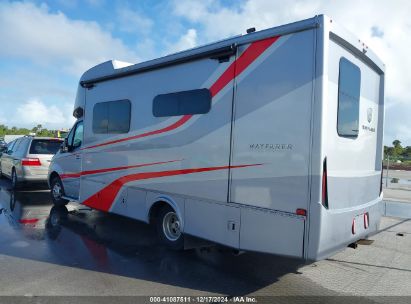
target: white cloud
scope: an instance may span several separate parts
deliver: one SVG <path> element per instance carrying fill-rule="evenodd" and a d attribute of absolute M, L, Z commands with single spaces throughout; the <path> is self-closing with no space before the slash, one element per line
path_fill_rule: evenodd
<path fill-rule="evenodd" d="M 43 65 L 57 65 L 64 71 L 72 73 L 78 76 L 87 69 L 98 63 L 112 59 L 134 62 L 138 61 L 138 56 L 119 40 L 113 37 L 110 33 L 106 32 L 95 22 L 68 19 L 62 12 L 52 13 L 45 4 L 38 6 L 28 2 L 2 2 L 0 6 L 0 39 L 3 43 L 0 49 L 0 56 L 12 58 L 24 58 Z"/>
<path fill-rule="evenodd" d="M 180 51 L 189 49 L 195 47 L 197 44 L 197 32 L 196 30 L 191 28 L 192 29 L 188 29 L 186 33 L 180 37 L 178 41 L 173 44 L 169 46 L 169 52 L 172 53 Z"/>
<path fill-rule="evenodd" d="M 128 8 L 121 8 L 117 10 L 119 29 L 122 31 L 132 33 L 137 33 L 142 34 L 149 35 L 154 22 L 149 18 L 139 13 Z"/>
<path fill-rule="evenodd" d="M 31 127 L 38 124 L 42 124 L 43 126 L 52 128 L 69 127 L 73 124 L 74 120 L 72 116 L 72 104 L 65 104 L 59 107 L 55 105 L 48 106 L 43 102 L 39 99 L 33 98 L 24 103 L 20 105 L 16 108 L 16 112 L 13 119 L 9 119 L 9 123 Z"/>
<path fill-rule="evenodd" d="M 386 65 L 386 103 L 395 105 L 404 104 L 411 105 L 411 57 L 409 53 L 411 49 L 411 19 L 409 15 L 411 8 L 411 1 L 401 0 L 393 2 L 382 0 L 310 1 L 296 0 L 286 1 L 260 0 L 248 0 L 237 6 L 223 7 L 218 0 L 195 1 L 191 0 L 174 0 L 174 14 L 187 20 L 201 29 L 198 36 L 203 38 L 200 43 L 207 42 L 238 34 L 244 34 L 247 28 L 254 26 L 259 30 L 311 17 L 317 14 L 326 14 L 330 16 L 368 44 L 371 49 L 381 58 Z M 395 128 L 395 130 L 388 130 L 387 134 L 397 134 L 411 139 L 411 128 L 410 124 L 411 106 L 403 108 L 409 111 L 406 120 L 394 121 L 395 117 L 387 117 L 386 128 Z M 386 138 L 387 142 L 391 142 L 393 138 Z"/>

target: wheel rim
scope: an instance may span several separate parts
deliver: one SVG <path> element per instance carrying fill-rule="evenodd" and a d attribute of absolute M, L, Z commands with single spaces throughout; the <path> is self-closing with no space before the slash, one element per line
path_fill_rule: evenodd
<path fill-rule="evenodd" d="M 163 221 L 163 230 L 164 234 L 168 240 L 172 241 L 176 241 L 180 237 L 181 233 L 181 228 L 180 221 L 176 213 L 174 212 L 169 212 L 164 216 Z"/>
<path fill-rule="evenodd" d="M 57 200 L 61 199 L 62 195 L 62 189 L 59 183 L 55 183 L 52 190 L 53 198 Z"/>
<path fill-rule="evenodd" d="M 52 212 L 50 216 L 50 222 L 53 227 L 57 226 L 58 224 L 59 226 L 60 218 L 57 213 L 58 212 Z"/>

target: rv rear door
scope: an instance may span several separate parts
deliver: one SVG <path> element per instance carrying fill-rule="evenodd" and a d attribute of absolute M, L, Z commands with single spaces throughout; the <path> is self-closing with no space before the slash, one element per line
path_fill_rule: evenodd
<path fill-rule="evenodd" d="M 380 194 L 380 179 L 381 171 L 383 99 L 382 92 L 383 74 L 364 61 L 365 55 L 354 54 L 346 47 L 335 41 L 331 36 L 329 44 L 328 81 L 328 97 L 326 102 L 324 137 L 325 154 L 327 158 L 328 205 L 330 209 L 339 209 L 352 207 L 364 204 L 377 199 Z"/>

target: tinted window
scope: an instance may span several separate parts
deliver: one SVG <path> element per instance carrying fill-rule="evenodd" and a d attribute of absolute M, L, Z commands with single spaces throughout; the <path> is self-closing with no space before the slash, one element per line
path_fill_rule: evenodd
<path fill-rule="evenodd" d="M 62 142 L 60 140 L 48 139 L 33 139 L 30 147 L 29 154 L 56 154 L 60 147 Z"/>
<path fill-rule="evenodd" d="M 81 146 L 82 145 L 83 137 L 83 122 L 79 122 L 76 127 L 76 129 L 74 133 L 73 144 L 72 143 L 73 148 L 76 148 Z"/>
<path fill-rule="evenodd" d="M 207 89 L 197 89 L 199 90 L 194 90 L 178 92 L 166 94 L 157 95 L 153 101 L 153 114 L 155 117 L 178 116 L 183 115 L 204 114 L 209 112 L 211 108 L 211 92 Z"/>
<path fill-rule="evenodd" d="M 113 101 L 98 103 L 94 106 L 93 113 L 93 132 L 99 134 L 113 134 L 126 133 L 129 131 L 130 125 L 131 105 L 129 100 L 120 100 L 118 101 Z"/>
<path fill-rule="evenodd" d="M 339 77 L 338 100 L 338 106 L 337 129 L 339 135 L 346 137 L 358 137 L 359 127 L 359 103 L 360 95 L 361 73 L 359 67 L 344 58 L 341 58 L 339 68 Z"/>
<path fill-rule="evenodd" d="M 7 151 L 9 152 L 13 151 L 14 145 L 16 142 L 15 140 L 11 142 L 7 145 Z"/>
<path fill-rule="evenodd" d="M 21 139 L 20 139 L 19 143 L 14 147 L 14 153 L 15 151 L 18 155 L 22 155 L 26 153 L 27 153 L 28 144 L 30 140 L 31 139 L 25 138 Z"/>
<path fill-rule="evenodd" d="M 74 132 L 75 124 L 74 126 L 70 131 L 67 137 L 67 141 L 68 145 L 72 145 L 73 138 L 74 134 Z"/>
<path fill-rule="evenodd" d="M 14 144 L 12 148 L 12 153 L 15 154 L 15 151 L 16 153 L 20 145 L 21 141 L 21 139 L 17 139 Z"/>

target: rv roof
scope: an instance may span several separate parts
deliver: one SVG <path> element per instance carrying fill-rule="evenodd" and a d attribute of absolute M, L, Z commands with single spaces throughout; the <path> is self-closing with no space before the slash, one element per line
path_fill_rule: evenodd
<path fill-rule="evenodd" d="M 185 62 L 203 57 L 217 57 L 234 54 L 237 46 L 245 44 L 277 35 L 283 35 L 321 26 L 326 20 L 331 21 L 331 18 L 324 15 L 319 15 L 312 18 L 271 28 L 229 38 L 194 48 L 169 55 L 141 63 L 134 64 L 115 60 L 111 60 L 100 64 L 90 69 L 83 74 L 80 80 L 80 84 L 86 87 L 94 83 L 104 81 L 115 78 L 122 77 L 183 62 Z M 341 37 L 356 48 L 362 52 L 364 43 L 342 27 L 333 22 L 333 32 L 337 31 L 336 35 Z M 376 66 L 379 70 L 384 71 L 384 65 L 380 59 L 367 47 L 366 55 L 371 63 Z"/>

